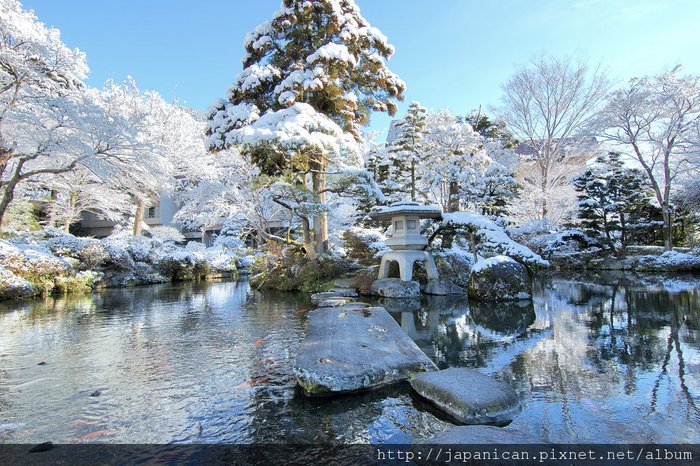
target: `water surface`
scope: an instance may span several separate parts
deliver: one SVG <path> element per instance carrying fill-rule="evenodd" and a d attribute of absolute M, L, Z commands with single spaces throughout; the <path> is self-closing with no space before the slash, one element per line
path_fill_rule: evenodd
<path fill-rule="evenodd" d="M 251 291 L 246 283 L 189 283 L 104 291 L 84 297 L 53 298 L 21 303 L 0 303 L 0 442 L 108 443 L 401 443 L 422 440 L 451 426 L 438 411 L 416 397 L 407 384 L 365 394 L 319 400 L 306 399 L 296 386 L 290 369 L 306 328 L 306 314 L 311 305 L 303 295 Z M 560 443 L 609 442 L 700 443 L 700 301 L 699 280 L 691 278 L 648 278 L 638 282 L 612 277 L 567 278 L 540 279 L 532 303 L 488 305 L 467 303 L 466 298 L 438 298 L 382 302 L 411 337 L 442 368 L 452 366 L 473 367 L 513 385 L 522 399 L 523 411 L 512 424 L 544 441 Z"/>

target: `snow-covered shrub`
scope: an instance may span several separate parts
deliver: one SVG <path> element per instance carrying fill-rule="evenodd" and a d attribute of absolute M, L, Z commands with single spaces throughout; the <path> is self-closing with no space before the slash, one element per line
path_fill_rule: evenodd
<path fill-rule="evenodd" d="M 109 257 L 106 246 L 101 241 L 87 238 L 77 238 L 69 233 L 61 236 L 51 238 L 46 241 L 47 247 L 56 255 L 65 258 L 72 258 L 78 260 L 78 267 L 86 270 L 98 268 L 108 261 Z"/>
<path fill-rule="evenodd" d="M 592 249 L 599 250 L 602 248 L 600 241 L 576 229 L 568 229 L 543 237 L 548 243 L 542 251 L 545 255 L 558 254 L 573 254 Z"/>
<path fill-rule="evenodd" d="M 700 255 L 684 253 L 673 251 L 667 251 L 659 256 L 651 255 L 639 256 L 637 268 L 642 270 L 665 271 L 700 271 Z"/>
<path fill-rule="evenodd" d="M 96 282 L 102 277 L 102 273 L 91 271 L 83 271 L 74 275 L 57 277 L 55 281 L 56 289 L 59 292 L 63 293 L 88 292 L 92 290 Z"/>
<path fill-rule="evenodd" d="M 208 264 L 203 254 L 192 252 L 179 248 L 177 249 L 160 255 L 156 264 L 157 270 L 163 275 L 173 280 L 181 280 L 196 279 L 205 277 L 209 270 Z"/>
<path fill-rule="evenodd" d="M 238 262 L 241 258 L 242 251 L 235 249 L 230 249 L 226 247 L 218 246 L 203 249 L 202 253 L 206 255 L 205 256 L 210 268 L 211 272 L 217 274 L 231 274 L 236 272 L 238 268 Z"/>
<path fill-rule="evenodd" d="M 37 244 L 14 244 L 0 239 L 0 264 L 14 274 L 27 280 L 42 292 L 49 293 L 54 287 L 54 281 L 56 277 L 69 274 L 71 267 L 66 261 L 53 255 L 47 248 Z"/>
<path fill-rule="evenodd" d="M 23 278 L 18 276 L 11 271 L 0 265 L 0 300 L 11 299 L 18 299 L 30 297 L 38 294 L 38 290 L 30 282 Z"/>
<path fill-rule="evenodd" d="M 134 268 L 134 260 L 125 248 L 115 245 L 108 245 L 104 246 L 109 258 L 105 261 L 105 266 L 111 268 L 118 270 L 129 270 Z"/>
<path fill-rule="evenodd" d="M 161 226 L 163 225 L 150 228 L 149 232 L 150 232 L 152 238 L 164 242 L 183 243 L 185 239 L 184 235 L 176 228 L 169 226 Z"/>
<path fill-rule="evenodd" d="M 384 253 L 391 250 L 385 244 L 386 238 L 382 232 L 376 229 L 363 228 L 354 226 L 346 230 L 342 235 L 346 256 L 348 259 L 355 260 L 364 265 L 376 264 Z"/>
<path fill-rule="evenodd" d="M 539 220 L 537 221 L 531 220 L 518 225 L 506 228 L 507 233 L 513 240 L 526 246 L 538 254 L 542 254 L 543 249 L 549 244 L 549 236 L 557 233 L 558 229 L 555 225 L 545 220 Z"/>
<path fill-rule="evenodd" d="M 473 235 L 476 243 L 478 255 L 486 257 L 497 255 L 509 256 L 526 265 L 533 266 L 548 266 L 548 262 L 527 247 L 512 240 L 504 229 L 485 216 L 470 212 L 442 213 L 442 222 L 438 223 L 438 228 L 446 228 L 469 235 Z"/>

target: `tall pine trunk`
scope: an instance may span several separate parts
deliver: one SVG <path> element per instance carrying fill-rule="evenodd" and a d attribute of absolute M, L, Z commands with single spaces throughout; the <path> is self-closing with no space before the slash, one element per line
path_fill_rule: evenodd
<path fill-rule="evenodd" d="M 327 213 L 324 211 L 314 215 L 313 221 L 314 225 L 315 251 L 319 255 L 328 253 L 328 234 Z M 325 187 L 326 189 L 325 167 L 319 164 L 317 170 L 312 171 L 312 188 L 315 201 L 325 207 L 326 199 Z"/>

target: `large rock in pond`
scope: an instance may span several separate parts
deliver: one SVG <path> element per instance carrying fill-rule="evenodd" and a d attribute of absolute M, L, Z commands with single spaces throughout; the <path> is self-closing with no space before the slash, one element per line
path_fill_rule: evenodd
<path fill-rule="evenodd" d="M 501 425 L 510 422 L 521 410 L 518 396 L 512 387 L 505 383 L 491 378 L 473 369 L 461 368 L 451 368 L 437 372 L 419 374 L 411 379 L 410 384 L 421 396 L 427 399 L 460 423 L 465 424 L 494 424 Z"/>
<path fill-rule="evenodd" d="M 293 373 L 307 396 L 323 396 L 368 390 L 406 380 L 417 372 L 436 370 L 436 366 L 401 329 L 397 322 L 382 307 L 369 307 L 361 309 L 353 304 L 341 307 L 317 309 L 309 313 L 308 332 L 295 361 Z"/>
<path fill-rule="evenodd" d="M 398 278 L 387 278 L 374 281 L 371 286 L 371 294 L 377 296 L 389 298 L 410 298 L 420 296 L 421 292 L 419 282 L 415 281 L 404 281 Z"/>
<path fill-rule="evenodd" d="M 428 281 L 426 285 L 424 286 L 423 291 L 425 294 L 442 296 L 451 295 L 459 295 L 464 293 L 463 289 L 453 283 L 449 280 L 445 278 L 436 278 Z"/>
<path fill-rule="evenodd" d="M 532 285 L 528 272 L 524 266 L 507 256 L 496 256 L 487 259 L 483 259 L 476 263 L 470 274 L 468 288 L 468 298 L 480 301 L 493 301 L 510 300 L 531 299 Z"/>

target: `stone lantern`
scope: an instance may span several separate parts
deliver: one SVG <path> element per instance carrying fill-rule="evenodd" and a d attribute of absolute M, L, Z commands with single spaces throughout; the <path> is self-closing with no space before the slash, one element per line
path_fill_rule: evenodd
<path fill-rule="evenodd" d="M 386 221 L 391 219 L 393 235 L 385 244 L 393 250 L 384 254 L 381 261 L 378 280 L 388 278 L 390 264 L 395 261 L 398 265 L 401 280 L 406 281 L 412 280 L 413 266 L 415 262 L 423 262 L 430 281 L 439 279 L 437 268 L 431 254 L 424 250 L 428 244 L 428 239 L 420 234 L 420 219 L 426 218 L 441 219 L 442 209 L 437 206 L 427 206 L 411 201 L 399 201 L 370 214 L 373 219 Z"/>

